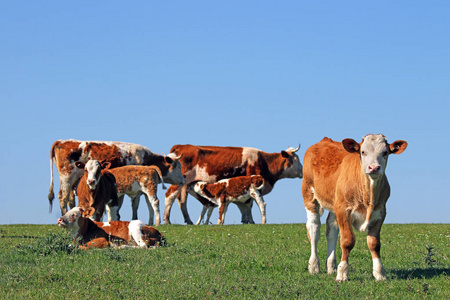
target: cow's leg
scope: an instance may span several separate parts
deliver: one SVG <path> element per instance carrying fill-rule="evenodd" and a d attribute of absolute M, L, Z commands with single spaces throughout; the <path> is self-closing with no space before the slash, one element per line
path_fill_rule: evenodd
<path fill-rule="evenodd" d="M 121 207 L 122 207 L 125 194 L 119 194 L 118 192 L 118 205 L 119 211 Z"/>
<path fill-rule="evenodd" d="M 175 200 L 179 195 L 183 186 L 171 185 L 167 191 L 165 195 L 165 203 L 164 222 L 166 224 L 170 224 L 170 211 Z"/>
<path fill-rule="evenodd" d="M 226 210 L 228 205 L 225 200 L 225 196 L 221 196 L 219 200 L 219 218 L 217 224 L 219 225 L 223 225 L 225 217 Z"/>
<path fill-rule="evenodd" d="M 155 224 L 156 226 L 160 225 L 160 219 L 159 204 L 159 200 L 157 197 L 156 192 L 154 195 L 150 195 L 144 194 L 147 204 L 149 211 L 149 225 L 153 224 L 153 220 L 155 217 Z"/>
<path fill-rule="evenodd" d="M 181 190 L 179 197 L 177 198 L 178 200 L 179 205 L 184 218 L 185 223 L 192 225 L 193 223 L 191 220 L 187 210 L 187 185 L 184 185 Z"/>
<path fill-rule="evenodd" d="M 119 210 L 119 203 L 118 199 L 117 192 L 114 192 L 111 196 L 111 198 L 106 205 L 106 209 L 108 213 L 108 222 L 121 220 L 120 219 Z M 101 212 L 102 216 L 105 208 L 105 206 L 104 205 Z"/>
<path fill-rule="evenodd" d="M 241 223 L 243 224 L 247 224 L 249 223 L 248 218 L 248 212 L 247 205 L 245 203 L 239 202 L 234 202 L 232 203 L 236 204 L 239 209 L 241 213 Z"/>
<path fill-rule="evenodd" d="M 339 229 L 334 212 L 329 212 L 326 222 L 326 227 L 327 249 L 327 270 L 328 274 L 336 273 L 336 245 L 339 233 Z"/>
<path fill-rule="evenodd" d="M 137 195 L 131 197 L 130 195 L 131 200 L 132 212 L 132 220 L 138 220 L 138 209 L 140 202 L 140 194 Z"/>
<path fill-rule="evenodd" d="M 319 273 L 320 267 L 320 262 L 317 253 L 317 247 L 320 236 L 320 228 L 321 224 L 318 204 L 317 207 L 315 205 L 312 211 L 306 208 L 307 216 L 307 220 L 306 225 L 308 237 L 310 241 L 311 245 L 311 255 L 309 261 L 308 269 L 310 274 L 315 274 Z"/>
<path fill-rule="evenodd" d="M 381 261 L 380 251 L 381 247 L 380 236 L 380 231 L 384 220 L 384 216 L 382 219 L 378 220 L 372 224 L 369 225 L 368 232 L 367 241 L 368 247 L 371 253 L 373 262 L 373 275 L 377 281 L 382 280 L 386 280 L 386 276 L 384 268 Z"/>
<path fill-rule="evenodd" d="M 250 195 L 254 198 L 259 207 L 261 214 L 262 220 L 262 224 L 266 224 L 266 213 L 265 206 L 266 208 L 266 203 L 261 195 L 257 190 L 254 189 L 250 191 Z M 253 201 L 252 198 L 251 201 Z"/>
<path fill-rule="evenodd" d="M 68 204 L 70 209 L 74 207 L 75 207 L 75 197 L 73 193 L 72 184 L 61 179 L 60 184 L 60 189 L 58 195 L 59 202 L 60 204 L 61 214 L 64 215 L 67 213 L 67 206 Z"/>
<path fill-rule="evenodd" d="M 210 224 L 210 218 L 212 214 L 214 207 L 214 205 L 212 205 L 208 207 L 207 218 L 206 216 L 205 224 L 208 224 L 206 225 Z"/>
<path fill-rule="evenodd" d="M 351 212 L 346 210 L 341 211 L 335 211 L 337 221 L 339 225 L 339 230 L 341 234 L 340 244 L 342 251 L 342 257 L 340 262 L 337 268 L 337 274 L 336 281 L 346 281 L 348 278 L 349 266 L 348 261 L 349 255 L 355 244 L 355 236 L 352 228 L 351 221 Z"/>
<path fill-rule="evenodd" d="M 194 225 L 198 225 L 201 224 L 201 223 L 203 220 L 205 214 L 208 208 L 206 205 L 203 205 L 203 207 L 199 218 L 196 224 Z"/>
<path fill-rule="evenodd" d="M 244 202 L 232 202 L 235 203 L 237 205 L 241 213 L 241 222 L 244 224 L 255 224 L 254 219 L 253 221 L 252 213 L 253 199 L 251 199 Z"/>
<path fill-rule="evenodd" d="M 218 225 L 222 225 L 224 224 L 225 216 L 229 202 L 226 202 L 221 200 L 219 203 L 219 214 Z"/>

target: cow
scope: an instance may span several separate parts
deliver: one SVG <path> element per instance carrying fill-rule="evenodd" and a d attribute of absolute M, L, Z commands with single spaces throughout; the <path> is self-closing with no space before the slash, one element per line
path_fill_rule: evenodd
<path fill-rule="evenodd" d="M 136 221 L 140 195 L 144 193 L 149 211 L 149 220 L 148 224 L 153 224 L 154 214 L 155 216 L 155 225 L 160 225 L 160 218 L 159 201 L 157 197 L 157 187 L 158 183 L 162 183 L 163 190 L 164 188 L 165 190 L 164 181 L 173 184 L 184 184 L 185 180 L 181 172 L 181 165 L 177 160 L 177 166 L 170 168 L 164 179 L 160 170 L 157 166 L 145 166 L 131 165 L 110 169 L 109 172 L 114 175 L 116 181 L 119 205 L 119 209 L 121 208 L 125 194 L 131 198 L 132 208 L 132 219 Z"/>
<path fill-rule="evenodd" d="M 259 191 L 264 187 L 264 178 L 260 175 L 253 175 L 249 176 L 240 176 L 221 180 L 215 183 L 210 183 L 198 181 L 193 188 L 195 192 L 203 198 L 207 199 L 215 205 L 219 206 L 219 219 L 217 224 L 220 225 L 224 224 L 225 215 L 228 205 L 230 202 L 237 203 L 235 202 L 245 203 L 254 199 L 257 203 L 260 209 L 262 217 L 262 224 L 266 224 L 265 202 Z M 206 224 L 208 224 L 211 213 L 214 206 L 204 206 L 199 221 L 195 224 L 198 225 L 202 220 L 206 209 L 209 209 Z"/>
<path fill-rule="evenodd" d="M 79 206 L 85 209 L 92 207 L 96 210 L 92 216 L 92 220 L 99 221 L 101 220 L 106 207 L 108 214 L 108 221 L 116 221 L 120 219 L 119 210 L 119 203 L 115 178 L 113 174 L 109 172 L 110 162 L 105 162 L 101 163 L 97 160 L 89 160 L 86 164 L 80 161 L 75 162 L 76 167 L 84 171 L 84 175 L 79 182 L 77 189 L 78 192 Z"/>
<path fill-rule="evenodd" d="M 380 231 L 386 215 L 386 203 L 390 195 L 390 187 L 385 172 L 389 154 L 401 154 L 408 145 L 406 141 L 398 140 L 389 144 L 385 136 L 369 134 L 363 137 L 362 141 L 358 143 L 352 139 L 345 139 L 340 143 L 325 137 L 323 140 L 307 149 L 304 158 L 304 174 L 302 186 L 302 193 L 307 216 L 307 221 L 306 225 L 308 237 L 311 243 L 311 255 L 309 261 L 309 274 L 315 274 L 319 272 L 319 260 L 317 256 L 317 246 L 320 234 L 320 216 L 325 208 L 330 212 L 326 221 L 327 252 L 327 272 L 331 274 L 337 272 L 336 281 L 347 281 L 349 269 L 348 257 L 355 244 L 355 237 L 352 226 L 359 231 L 367 231 L 367 242 L 373 261 L 373 276 L 377 281 L 386 279 L 385 271 L 380 259 Z M 341 261 L 336 270 L 336 257 L 335 250 L 339 232 L 342 255 Z"/>
<path fill-rule="evenodd" d="M 267 153 L 257 149 L 248 147 L 197 146 L 188 144 L 186 145 L 176 145 L 171 148 L 170 152 L 182 157 L 180 159 L 183 174 L 186 180 L 186 185 L 171 186 L 166 193 L 165 204 L 164 222 L 170 225 L 170 210 L 177 197 L 183 214 L 184 220 L 187 224 L 193 224 L 189 216 L 186 204 L 188 189 L 191 183 L 198 181 L 213 183 L 223 179 L 239 176 L 262 175 L 265 181 L 264 187 L 261 192 L 262 195 L 266 195 L 271 191 L 278 180 L 284 178 L 302 178 L 302 165 L 296 153 L 299 150 L 300 146 L 296 149 L 290 147 L 285 151 L 278 153 Z M 251 211 L 248 211 L 244 204 L 237 203 L 244 217 L 246 214 L 251 220 Z M 197 195 L 196 197 L 203 205 L 208 204 L 209 201 Z"/>
<path fill-rule="evenodd" d="M 57 225 L 71 232 L 74 238 L 78 240 L 77 243 L 80 249 L 99 248 L 111 247 L 118 248 L 124 248 L 128 247 L 139 248 L 149 248 L 155 246 L 163 245 L 165 241 L 165 237 L 155 228 L 145 225 L 142 221 L 136 220 L 130 222 L 124 221 L 114 221 L 105 223 L 92 221 L 90 218 L 96 209 L 91 207 L 87 209 L 80 207 L 74 207 L 57 220 Z"/>
<path fill-rule="evenodd" d="M 60 184 L 60 188 L 58 196 L 62 216 L 67 212 L 67 205 L 72 209 L 75 205 L 75 191 L 79 180 L 84 173 L 74 165 L 77 160 L 85 163 L 90 159 L 94 159 L 111 163 L 110 169 L 126 165 L 156 165 L 161 171 L 164 177 L 171 168 L 177 167 L 177 163 L 178 157 L 171 153 L 163 156 L 152 152 L 147 148 L 137 144 L 121 142 L 91 141 L 72 140 L 58 140 L 53 143 L 50 153 L 50 163 L 51 177 L 50 188 L 48 197 L 51 211 L 54 197 L 53 186 L 53 163 L 54 161 L 59 174 Z"/>

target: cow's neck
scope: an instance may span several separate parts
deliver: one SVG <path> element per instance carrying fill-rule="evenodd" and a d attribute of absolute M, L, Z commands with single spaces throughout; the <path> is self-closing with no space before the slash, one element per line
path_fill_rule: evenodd
<path fill-rule="evenodd" d="M 361 175 L 363 190 L 363 202 L 367 208 L 366 221 L 370 220 L 372 212 L 378 205 L 381 200 L 381 195 L 384 191 L 386 180 L 386 176 L 383 174 L 378 177 L 379 178 L 374 179 L 362 171 L 362 177 Z"/>
<path fill-rule="evenodd" d="M 261 152 L 261 156 L 264 156 L 264 161 L 268 164 L 265 166 L 261 166 L 261 174 L 266 180 L 270 184 L 270 188 L 274 188 L 273 187 L 278 180 L 282 178 L 283 169 L 279 166 L 281 165 L 279 153 L 269 153 Z"/>

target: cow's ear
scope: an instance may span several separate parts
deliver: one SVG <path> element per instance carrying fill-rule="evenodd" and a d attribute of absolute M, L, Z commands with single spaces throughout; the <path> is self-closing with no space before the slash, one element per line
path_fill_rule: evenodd
<path fill-rule="evenodd" d="M 166 163 L 171 165 L 172 163 L 173 165 L 174 160 L 168 156 L 165 156 L 164 159 Z"/>
<path fill-rule="evenodd" d="M 342 140 L 342 144 L 345 150 L 349 152 L 349 153 L 353 153 L 358 152 L 359 154 L 360 149 L 360 145 L 354 140 L 349 138 L 347 139 Z"/>
<path fill-rule="evenodd" d="M 399 154 L 403 152 L 407 147 L 408 143 L 406 141 L 402 140 L 397 140 L 389 145 L 390 152 L 394 154 Z"/>
<path fill-rule="evenodd" d="M 282 157 L 287 158 L 291 157 L 290 156 L 290 154 L 286 151 L 282 150 L 284 151 L 281 151 L 281 153 Z"/>
<path fill-rule="evenodd" d="M 92 216 L 95 212 L 95 208 L 91 207 L 88 207 L 90 208 L 79 210 L 81 210 L 81 215 L 86 218 L 88 218 Z"/>
<path fill-rule="evenodd" d="M 85 163 L 84 163 L 80 161 L 76 161 L 75 164 L 76 167 L 80 169 L 84 169 L 85 167 Z"/>
<path fill-rule="evenodd" d="M 101 167 L 102 165 L 102 169 L 109 169 L 111 166 L 111 162 L 105 161 L 106 162 L 102 162 Z"/>

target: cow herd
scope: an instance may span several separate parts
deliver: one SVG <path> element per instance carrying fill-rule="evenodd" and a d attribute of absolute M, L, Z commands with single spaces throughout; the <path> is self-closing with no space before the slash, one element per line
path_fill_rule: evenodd
<path fill-rule="evenodd" d="M 146 247 L 158 245 L 164 241 L 164 236 L 156 229 L 136 220 L 140 196 L 144 194 L 149 211 L 149 224 L 159 225 L 161 220 L 157 195 L 157 184 L 171 183 L 165 195 L 164 224 L 170 224 L 170 209 L 177 198 L 186 224 L 192 224 L 186 205 L 187 195 L 191 195 L 202 203 L 203 209 L 197 224 L 201 224 L 207 211 L 205 224 L 208 224 L 213 208 L 219 207 L 219 219 L 217 224 L 223 224 L 228 204 L 235 203 L 240 210 L 243 223 L 254 223 L 251 211 L 253 200 L 258 204 L 262 217 L 262 223 L 266 223 L 266 204 L 263 197 L 271 191 L 278 180 L 285 178 L 303 178 L 302 193 L 307 216 L 307 234 L 311 244 L 311 254 L 308 268 L 311 275 L 319 272 L 319 260 L 317 254 L 317 246 L 320 234 L 320 217 L 325 209 L 330 211 L 326 221 L 327 253 L 327 273 L 337 273 L 336 281 L 347 281 L 349 269 L 348 257 L 355 244 L 354 229 L 367 232 L 367 243 L 373 260 L 373 275 L 376 280 L 385 280 L 386 276 L 380 257 L 380 230 L 386 215 L 386 204 L 391 190 L 385 172 L 388 155 L 402 153 L 407 147 L 407 141 L 399 140 L 389 144 L 385 136 L 368 134 L 359 143 L 352 139 L 344 139 L 341 143 L 326 138 L 306 150 L 303 167 L 296 153 L 300 147 L 287 149 L 276 153 L 267 153 L 251 147 L 231 147 L 180 145 L 173 146 L 168 155 L 159 155 L 140 145 L 120 142 L 58 140 L 52 145 L 50 157 L 51 177 L 49 200 L 51 210 L 54 197 L 53 188 L 53 162 L 58 170 L 60 182 L 60 190 L 58 196 L 62 217 L 58 219 L 58 225 L 71 231 L 74 236 L 80 238 L 80 247 L 126 247 L 129 242 L 136 247 Z M 121 222 L 119 212 L 125 194 L 131 198 L 133 214 L 131 222 Z M 340 263 L 336 264 L 335 250 L 339 232 L 342 255 Z M 108 222 L 99 222 L 106 209 Z M 78 195 L 78 207 L 74 204 Z"/>

